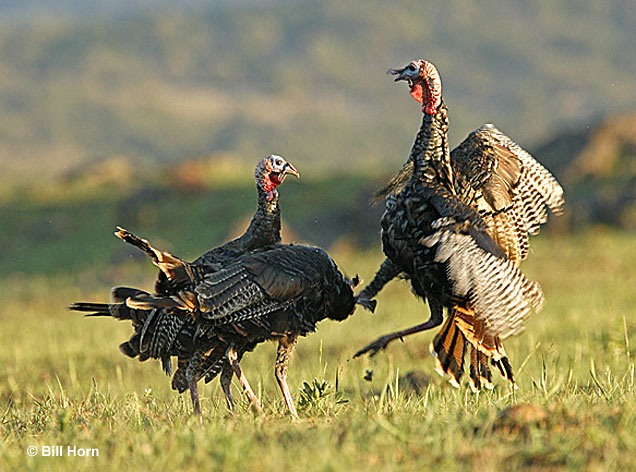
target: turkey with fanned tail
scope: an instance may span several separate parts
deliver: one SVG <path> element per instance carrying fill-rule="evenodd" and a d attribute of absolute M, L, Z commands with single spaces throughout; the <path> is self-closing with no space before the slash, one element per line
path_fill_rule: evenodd
<path fill-rule="evenodd" d="M 381 221 L 383 249 L 386 257 L 373 279 L 360 294 L 361 303 L 371 300 L 387 282 L 398 276 L 409 279 L 414 293 L 428 301 L 431 312 L 430 320 L 422 324 L 384 336 L 357 352 L 356 356 L 369 352 L 373 355 L 396 339 L 438 326 L 443 322 L 443 308 L 448 307 L 448 318 L 430 346 L 436 359 L 438 372 L 449 375 L 451 383 L 458 385 L 462 375 L 466 348 L 471 348 L 469 383 L 474 390 L 492 385 L 488 359 L 514 384 L 513 372 L 500 340 L 521 330 L 528 315 L 542 307 L 543 296 L 540 286 L 523 275 L 517 267 L 528 254 L 528 234 L 537 234 L 540 225 L 547 221 L 547 208 L 556 214 L 563 212 L 563 189 L 550 173 L 530 155 L 492 125 L 485 125 L 474 131 L 453 151 L 449 153 L 447 109 L 442 97 L 441 79 L 435 65 L 419 59 L 402 68 L 388 70 L 397 80 L 407 80 L 412 97 L 422 104 L 423 120 L 408 159 L 396 176 L 376 193 L 376 200 L 386 199 L 386 209 Z"/>

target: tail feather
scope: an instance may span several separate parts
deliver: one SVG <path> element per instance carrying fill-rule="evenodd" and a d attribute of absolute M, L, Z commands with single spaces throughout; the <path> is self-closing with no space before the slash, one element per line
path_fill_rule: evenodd
<path fill-rule="evenodd" d="M 131 320 L 134 332 L 130 339 L 119 346 L 120 352 L 130 358 L 138 358 L 141 362 L 152 358 L 161 360 L 163 370 L 171 376 L 172 371 L 171 356 L 189 357 L 193 349 L 193 337 L 195 330 L 195 326 L 189 317 L 179 316 L 173 311 L 165 310 L 150 304 L 147 306 L 140 302 L 137 307 L 134 299 L 157 301 L 145 291 L 123 287 L 114 287 L 111 292 L 112 303 L 104 303 L 82 302 L 74 303 L 69 306 L 70 310 L 89 313 L 85 316 L 108 316 L 121 320 Z"/>
<path fill-rule="evenodd" d="M 160 357 L 162 366 L 162 370 L 164 371 L 166 375 L 171 376 L 172 374 L 172 363 L 171 358 L 169 355 L 165 354 Z"/>
<path fill-rule="evenodd" d="M 189 364 L 189 360 L 181 359 L 178 362 L 178 367 L 174 375 L 173 374 L 171 385 L 172 389 L 182 393 L 189 388 L 189 380 L 186 374 L 187 368 Z"/>
<path fill-rule="evenodd" d="M 458 387 L 463 371 L 464 358 L 466 347 L 466 338 L 454 323 L 453 318 L 449 316 L 441 330 L 435 337 L 430 347 L 431 352 L 436 359 L 436 371 L 442 376 L 447 375 L 450 377 L 449 381 L 453 386 Z"/>
<path fill-rule="evenodd" d="M 134 336 L 130 340 L 120 344 L 119 349 L 121 353 L 128 357 L 133 358 L 137 357 L 139 353 L 138 348 L 137 350 L 134 346 L 133 340 Z"/>
<path fill-rule="evenodd" d="M 493 389 L 494 387 L 492 380 L 492 374 L 488 364 L 488 357 L 481 352 L 475 349 L 477 353 L 479 360 L 479 377 L 481 382 L 483 386 L 489 389 Z"/>
<path fill-rule="evenodd" d="M 515 384 L 513 370 L 511 365 L 507 357 L 503 357 L 500 362 L 502 363 L 504 370 L 506 374 L 506 378 L 512 383 Z"/>
<path fill-rule="evenodd" d="M 157 322 L 153 323 L 157 318 L 157 310 L 153 308 L 149 313 L 145 321 L 141 330 L 139 344 L 141 352 L 147 352 L 151 341 L 153 336 L 156 331 Z M 145 337 L 152 325 L 152 329 L 150 330 L 151 336 Z"/>
<path fill-rule="evenodd" d="M 113 304 L 85 303 L 72 303 L 68 308 L 73 311 L 88 312 L 87 316 L 92 317 L 105 316 L 109 316 L 119 320 L 131 320 L 135 324 L 139 323 L 139 312 L 128 307 L 122 303 Z"/>
<path fill-rule="evenodd" d="M 149 296 L 149 293 L 136 289 L 124 287 L 116 287 L 111 290 L 111 303 L 78 302 L 70 304 L 68 308 L 73 311 L 86 312 L 92 313 L 86 316 L 110 316 L 120 320 L 131 320 L 133 325 L 143 323 L 147 315 L 132 307 L 127 306 L 125 301 L 131 297 L 140 297 Z"/>
<path fill-rule="evenodd" d="M 109 310 L 109 304 L 102 303 L 80 302 L 69 304 L 68 309 L 72 311 L 88 312 L 91 313 L 84 316 L 112 316 Z"/>
<path fill-rule="evenodd" d="M 493 389 L 492 375 L 488 360 L 494 365 L 504 378 L 508 379 L 513 386 L 515 386 L 514 376 L 512 367 L 506 355 L 502 342 L 498 336 L 483 336 L 483 329 L 480 325 L 481 321 L 473 317 L 471 310 L 460 307 L 455 307 L 450 310 L 449 315 L 443 326 L 430 345 L 430 350 L 436 359 L 436 371 L 442 375 L 449 375 L 451 385 L 458 387 L 463 371 L 464 358 L 467 347 L 470 347 L 469 387 L 475 392 L 483 388 Z"/>
<path fill-rule="evenodd" d="M 455 322 L 466 338 L 469 343 L 488 357 L 492 357 L 496 359 L 500 359 L 506 356 L 503 346 L 499 337 L 488 333 L 486 323 L 482 320 L 475 317 L 472 310 L 456 306 L 454 307 L 452 316 Z"/>
<path fill-rule="evenodd" d="M 480 351 L 471 345 L 471 360 L 469 380 L 469 384 L 472 391 L 476 392 L 484 388 L 490 389 L 494 388 L 492 381 L 492 375 L 488 363 L 488 357 Z"/>
<path fill-rule="evenodd" d="M 186 286 L 194 282 L 198 279 L 195 268 L 190 264 L 183 260 L 169 253 L 155 248 L 148 241 L 137 236 L 123 228 L 117 227 L 118 231 L 114 233 L 117 237 L 141 250 L 151 257 L 154 263 L 161 271 L 168 281 L 168 286 L 177 288 Z M 160 293 L 167 289 L 165 281 L 161 277 L 157 282 L 156 291 Z"/>
<path fill-rule="evenodd" d="M 507 379 L 515 389 L 516 388 L 516 384 L 514 379 L 514 375 L 512 367 L 507 357 L 504 357 L 498 360 L 491 359 L 491 363 L 495 366 L 503 378 Z"/>
<path fill-rule="evenodd" d="M 197 309 L 198 305 L 196 295 L 190 296 L 192 292 L 183 292 L 171 296 L 161 297 L 154 297 L 148 294 L 144 294 L 140 296 L 132 297 L 128 298 L 125 303 L 130 308 L 138 310 L 171 309 L 176 308 L 182 310 L 191 311 Z"/>
<path fill-rule="evenodd" d="M 205 353 L 205 358 L 202 363 L 198 377 L 200 378 L 205 376 L 205 382 L 208 383 L 214 379 L 221 371 L 223 367 L 228 361 L 225 354 L 228 348 L 228 344 L 219 340 L 212 349 Z"/>
<path fill-rule="evenodd" d="M 128 298 L 133 298 L 145 296 L 149 296 L 150 295 L 146 292 L 138 289 L 126 287 L 115 287 L 111 289 L 110 296 L 112 304 L 119 303 L 125 303 Z"/>
<path fill-rule="evenodd" d="M 156 251 L 150 244 L 147 240 L 140 238 L 132 233 L 123 228 L 118 226 L 118 231 L 114 233 L 117 237 L 121 239 L 125 242 L 134 246 L 141 250 L 155 260 L 157 259 Z"/>

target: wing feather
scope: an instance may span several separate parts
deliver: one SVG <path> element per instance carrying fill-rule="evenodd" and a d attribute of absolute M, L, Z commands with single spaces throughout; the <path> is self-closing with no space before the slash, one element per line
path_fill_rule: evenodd
<path fill-rule="evenodd" d="M 467 300 L 477 319 L 482 320 L 486 327 L 484 334 L 504 338 L 522 330 L 525 321 L 532 311 L 540 310 L 543 303 L 543 295 L 539 284 L 526 278 L 512 261 L 499 258 L 481 248 L 470 234 L 455 231 L 453 219 L 443 218 L 434 223 L 435 232 L 422 240 L 423 245 L 435 249 L 435 261 L 444 265 L 448 282 L 454 297 Z"/>
<path fill-rule="evenodd" d="M 451 154 L 453 168 L 458 175 L 456 192 L 469 204 L 477 207 L 489 226 L 489 232 L 495 241 L 505 243 L 502 247 L 511 260 L 518 262 L 527 257 L 529 247 L 528 234 L 537 234 L 540 228 L 548 219 L 548 209 L 557 215 L 563 211 L 564 202 L 563 189 L 551 173 L 532 156 L 491 124 L 486 124 L 471 133 Z"/>

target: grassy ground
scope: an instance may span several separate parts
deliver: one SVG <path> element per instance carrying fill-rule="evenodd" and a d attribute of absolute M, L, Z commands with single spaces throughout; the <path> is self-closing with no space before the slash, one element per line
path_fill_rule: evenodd
<path fill-rule="evenodd" d="M 378 310 L 372 315 L 360 310 L 344 323 L 324 321 L 316 334 L 300 341 L 290 363 L 290 384 L 302 418 L 294 424 L 286 412 L 273 377 L 274 344 L 262 345 L 244 359 L 243 368 L 265 404 L 265 417 L 256 416 L 242 400 L 235 416 L 228 416 L 218 382 L 202 386 L 203 425 L 192 417 L 189 397 L 172 392 L 157 363 L 130 361 L 117 351 L 117 345 L 125 339 L 130 327 L 109 319 L 86 319 L 62 308 L 73 300 L 104 300 L 113 282 L 149 286 L 153 273 L 146 261 L 114 264 L 105 271 L 84 270 L 78 273 L 47 276 L 13 274 L 0 283 L 1 310 L 0 391 L 1 399 L 0 470 L 48 470 L 58 468 L 78 470 L 129 469 L 286 470 L 464 470 L 542 469 L 636 470 L 636 401 L 634 394 L 636 271 L 633 265 L 636 237 L 599 231 L 576 237 L 535 237 L 534 252 L 524 271 L 542 283 L 548 301 L 543 311 L 532 318 L 525 333 L 505 343 L 518 377 L 519 390 L 512 392 L 503 380 L 497 379 L 495 389 L 473 396 L 465 385 L 457 390 L 434 373 L 432 358 L 426 351 L 433 334 L 423 334 L 393 345 L 373 359 L 350 359 L 357 348 L 390 329 L 409 326 L 428 316 L 428 311 L 409 292 L 404 282 L 393 282 L 380 296 Z M 380 259 L 380 253 L 358 253 L 341 248 L 333 254 L 344 271 L 370 279 Z M 69 457 L 67 446 L 99 449 L 99 457 Z M 43 446 L 63 446 L 64 457 L 42 457 Z M 419 379 L 419 391 L 403 378 L 408 372 Z M 363 379 L 367 368 L 374 371 L 372 382 Z M 38 455 L 29 457 L 27 447 L 36 446 Z M 514 405 L 529 405 L 524 409 L 506 410 Z M 234 381 L 235 396 L 239 396 L 239 384 Z"/>

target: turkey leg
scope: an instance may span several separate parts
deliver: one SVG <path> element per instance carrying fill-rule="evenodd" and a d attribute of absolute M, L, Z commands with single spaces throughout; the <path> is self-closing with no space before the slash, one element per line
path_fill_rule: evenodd
<path fill-rule="evenodd" d="M 259 400 L 254 393 L 245 375 L 240 367 L 238 360 L 238 355 L 233 345 L 227 349 L 226 355 L 234 371 L 240 382 L 243 387 L 245 393 L 249 398 L 251 403 L 254 407 L 259 413 L 264 414 Z"/>
<path fill-rule="evenodd" d="M 220 383 L 226 398 L 227 407 L 230 412 L 233 413 L 235 408 L 231 388 L 231 383 L 234 372 L 231 364 L 227 362 L 224 366 L 220 376 Z"/>
<path fill-rule="evenodd" d="M 198 392 L 198 385 L 196 379 L 193 378 L 189 384 L 189 388 L 195 414 L 201 417 L 201 411 Z"/>
<path fill-rule="evenodd" d="M 354 354 L 354 359 L 370 351 L 371 358 L 381 350 L 385 349 L 389 343 L 396 339 L 401 339 L 406 336 L 414 334 L 423 331 L 431 329 L 441 324 L 443 320 L 443 308 L 441 304 L 433 303 L 431 303 L 429 299 L 429 305 L 431 309 L 431 317 L 427 322 L 399 331 L 382 336 Z"/>
<path fill-rule="evenodd" d="M 291 337 L 285 336 L 279 340 L 275 365 L 275 375 L 287 406 L 293 418 L 298 420 L 298 416 L 287 382 L 287 375 L 289 356 L 297 341 L 296 335 Z"/>
<path fill-rule="evenodd" d="M 373 312 L 375 308 L 375 301 L 372 300 L 383 287 L 400 273 L 399 269 L 390 259 L 385 258 L 373 279 L 358 295 L 356 299 L 356 303 Z"/>

